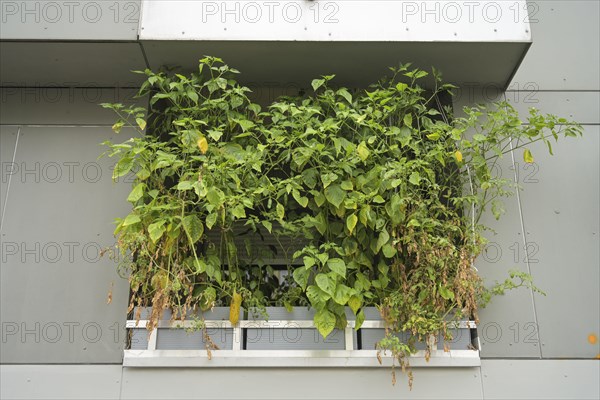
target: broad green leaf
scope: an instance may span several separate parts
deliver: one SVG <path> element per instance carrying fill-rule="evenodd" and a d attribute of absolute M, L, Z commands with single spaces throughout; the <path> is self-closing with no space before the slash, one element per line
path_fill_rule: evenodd
<path fill-rule="evenodd" d="M 196 274 L 201 274 L 205 272 L 207 268 L 207 264 L 206 263 L 203 259 L 194 259 L 193 262 L 193 266 L 194 264 Z"/>
<path fill-rule="evenodd" d="M 184 191 L 190 190 L 194 188 L 193 184 L 195 183 L 191 181 L 181 181 L 177 186 L 177 190 Z"/>
<path fill-rule="evenodd" d="M 320 212 L 315 218 L 315 226 L 320 234 L 323 235 L 327 232 L 328 224 L 327 219 L 323 213 L 324 212 Z"/>
<path fill-rule="evenodd" d="M 331 278 L 329 275 L 324 274 L 320 273 L 322 274 L 318 274 L 315 278 L 315 282 L 320 289 L 331 296 L 333 296 L 333 295 L 335 291 L 335 283 Z"/>
<path fill-rule="evenodd" d="M 356 315 L 358 311 L 362 306 L 362 300 L 359 296 L 355 295 L 353 295 L 349 298 L 348 303 L 348 305 L 351 309 L 355 315 Z"/>
<path fill-rule="evenodd" d="M 402 92 L 403 91 L 407 89 L 408 87 L 408 85 L 404 83 L 401 83 L 401 82 L 397 84 L 396 87 L 397 90 Z"/>
<path fill-rule="evenodd" d="M 136 203 L 139 199 L 143 197 L 145 185 L 144 183 L 139 183 L 139 184 L 135 186 L 129 195 L 127 199 L 127 201 L 131 202 L 132 203 Z"/>
<path fill-rule="evenodd" d="M 149 225 L 148 228 L 148 232 L 153 243 L 155 243 L 161 238 L 164 233 L 166 229 L 164 225 L 165 225 L 165 221 L 163 220 Z"/>
<path fill-rule="evenodd" d="M 321 309 L 315 314 L 314 321 L 315 326 L 323 338 L 327 338 L 327 337 L 333 330 L 335 326 L 336 320 L 335 315 L 327 309 Z"/>
<path fill-rule="evenodd" d="M 123 222 L 123 226 L 129 226 L 140 222 L 141 220 L 141 218 L 137 215 L 133 214 L 129 214 L 125 219 Z"/>
<path fill-rule="evenodd" d="M 210 130 L 207 130 L 208 135 L 215 141 L 219 141 L 223 134 L 223 132 L 216 130 L 208 129 Z"/>
<path fill-rule="evenodd" d="M 204 227 L 198 216 L 194 215 L 188 215 L 183 218 L 182 223 L 183 227 L 189 238 L 192 244 L 197 242 L 202 236 L 204 231 Z"/>
<path fill-rule="evenodd" d="M 354 187 L 352 182 L 348 180 L 341 182 L 341 188 L 347 191 L 349 191 L 353 190 Z"/>
<path fill-rule="evenodd" d="M 346 196 L 346 193 L 339 185 L 335 184 L 330 186 L 325 189 L 325 196 L 329 203 L 333 204 L 337 209 L 341 205 L 344 200 Z"/>
<path fill-rule="evenodd" d="M 334 294 L 332 297 L 335 302 L 340 305 L 345 306 L 348 302 L 354 291 L 350 288 L 349 287 L 342 284 L 340 284 L 336 286 Z"/>
<path fill-rule="evenodd" d="M 329 173 L 321 175 L 321 179 L 323 183 L 323 186 L 326 188 L 333 182 L 337 180 L 338 176 L 337 174 L 333 173 Z"/>
<path fill-rule="evenodd" d="M 371 282 L 363 273 L 359 272 L 356 275 L 356 279 L 354 287 L 360 292 L 362 292 L 370 289 L 371 285 Z"/>
<path fill-rule="evenodd" d="M 383 229 L 380 233 L 378 237 L 376 247 L 376 252 L 374 253 L 378 253 L 383 246 L 389 241 L 390 237 L 386 229 Z"/>
<path fill-rule="evenodd" d="M 317 206 L 320 207 L 325 203 L 326 199 L 324 195 L 320 192 L 319 191 L 316 195 L 315 193 L 314 199 Z"/>
<path fill-rule="evenodd" d="M 114 168 L 112 177 L 113 179 L 114 180 L 125 175 L 130 172 L 133 166 L 133 159 L 129 157 L 124 157 L 117 162 Z"/>
<path fill-rule="evenodd" d="M 445 286 L 440 286 L 439 288 L 439 292 L 443 299 L 444 298 L 446 300 L 453 300 L 454 298 L 454 293 Z"/>
<path fill-rule="evenodd" d="M 348 103 L 352 104 L 352 95 L 344 88 L 342 88 L 337 91 L 337 94 L 343 97 L 348 101 Z"/>
<path fill-rule="evenodd" d="M 198 100 L 199 98 L 198 94 L 194 91 L 192 90 L 188 90 L 187 95 L 195 104 L 198 104 Z"/>
<path fill-rule="evenodd" d="M 308 204 L 308 198 L 304 196 L 301 196 L 298 190 L 293 189 L 292 194 L 294 198 L 302 207 L 306 207 Z"/>
<path fill-rule="evenodd" d="M 325 82 L 325 80 L 323 79 L 314 79 L 311 83 L 312 86 L 314 91 L 318 91 L 316 90 L 321 87 Z"/>
<path fill-rule="evenodd" d="M 365 320 L 364 310 L 363 312 L 362 308 L 359 313 L 356 316 L 355 326 L 355 330 L 358 331 L 361 327 Z"/>
<path fill-rule="evenodd" d="M 399 225 L 404 221 L 405 217 L 403 201 L 397 193 L 392 196 L 390 202 L 386 203 L 385 208 L 388 214 L 393 225 Z"/>
<path fill-rule="evenodd" d="M 212 187 L 208 190 L 207 195 L 207 199 L 210 204 L 214 206 L 220 206 L 224 201 L 225 195 L 220 189 Z"/>
<path fill-rule="evenodd" d="M 298 283 L 303 290 L 306 290 L 307 285 L 310 274 L 310 269 L 306 269 L 301 267 L 300 268 L 296 268 L 293 272 L 293 277 L 296 283 Z"/>
<path fill-rule="evenodd" d="M 486 136 L 481 134 L 476 134 L 474 135 L 473 136 L 473 140 L 477 141 L 478 142 L 482 142 L 486 140 Z"/>
<path fill-rule="evenodd" d="M 420 174 L 421 173 L 414 171 L 416 172 L 411 173 L 411 174 L 409 178 L 409 182 L 414 185 L 419 185 L 421 179 Z"/>
<path fill-rule="evenodd" d="M 314 257 L 307 256 L 303 256 L 303 261 L 305 269 L 309 269 L 311 268 L 315 265 L 316 261 Z"/>
<path fill-rule="evenodd" d="M 272 231 L 272 223 L 268 221 L 262 221 L 261 223 L 270 234 Z"/>
<path fill-rule="evenodd" d="M 311 285 L 307 287 L 306 292 L 308 298 L 311 304 L 315 308 L 320 308 L 324 307 L 326 303 L 332 296 L 328 294 L 315 285 Z"/>
<path fill-rule="evenodd" d="M 321 264 L 325 265 L 325 264 L 329 258 L 329 255 L 326 253 L 318 253 L 320 254 L 316 254 L 317 259 L 321 262 Z"/>
<path fill-rule="evenodd" d="M 247 106 L 248 109 L 254 112 L 254 114 L 259 114 L 261 110 L 261 106 L 257 104 L 253 103 Z"/>
<path fill-rule="evenodd" d="M 145 180 L 150 177 L 150 171 L 146 170 L 148 169 L 141 168 L 136 174 L 137 178 L 139 178 L 139 180 Z"/>
<path fill-rule="evenodd" d="M 237 218 L 238 219 L 246 218 L 246 214 L 244 205 L 238 204 L 231 210 L 233 216 Z"/>
<path fill-rule="evenodd" d="M 351 214 L 346 220 L 346 226 L 350 234 L 352 234 L 357 224 L 358 220 L 358 218 L 356 214 Z"/>
<path fill-rule="evenodd" d="M 283 219 L 285 216 L 285 210 L 282 204 L 278 203 L 277 202 L 276 211 L 277 215 L 279 219 Z"/>
<path fill-rule="evenodd" d="M 382 204 L 385 203 L 385 199 L 380 195 L 376 195 L 373 199 L 373 202 L 378 204 Z"/>
<path fill-rule="evenodd" d="M 404 124 L 408 127 L 412 127 L 413 119 L 411 114 L 406 114 L 403 119 Z"/>
<path fill-rule="evenodd" d="M 208 229 L 212 229 L 215 224 L 216 224 L 217 218 L 218 216 L 216 212 L 211 212 L 206 218 L 205 222 Z"/>
<path fill-rule="evenodd" d="M 346 265 L 345 263 L 342 259 L 338 258 L 330 258 L 327 262 L 327 264 L 331 271 L 335 273 L 341 277 L 344 278 L 346 277 Z"/>
<path fill-rule="evenodd" d="M 206 311 L 212 308 L 213 307 L 217 297 L 216 290 L 212 287 L 207 287 L 202 293 L 202 303 L 200 304 L 202 311 Z"/>
<path fill-rule="evenodd" d="M 246 120 L 239 120 L 238 123 L 242 129 L 243 132 L 245 132 L 254 127 L 255 125 L 252 121 Z"/>
<path fill-rule="evenodd" d="M 397 252 L 397 249 L 389 243 L 387 243 L 383 246 L 382 247 L 382 252 L 386 258 L 391 258 L 395 256 Z"/>
<path fill-rule="evenodd" d="M 362 207 L 360 212 L 359 213 L 359 219 L 362 225 L 367 226 L 368 226 L 369 216 L 370 210 L 370 206 L 367 205 Z"/>
<path fill-rule="evenodd" d="M 182 130 L 180 133 L 180 137 L 182 145 L 186 147 L 190 147 L 197 146 L 199 142 L 200 137 L 202 136 L 200 132 L 196 129 L 185 129 L 187 130 Z"/>

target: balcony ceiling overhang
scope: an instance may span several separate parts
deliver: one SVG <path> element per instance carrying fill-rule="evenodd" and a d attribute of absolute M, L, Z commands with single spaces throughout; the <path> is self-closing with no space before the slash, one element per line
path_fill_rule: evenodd
<path fill-rule="evenodd" d="M 24 42 L 0 42 L 0 72 L 2 86 L 77 87 L 133 87 L 139 85 L 140 78 L 129 71 L 147 68 L 157 69 L 163 65 L 178 66 L 184 71 L 192 71 L 197 69 L 199 59 L 206 55 L 214 55 L 222 58 L 231 66 L 241 71 L 240 81 L 248 85 L 310 87 L 311 80 L 322 75 L 335 74 L 337 84 L 353 87 L 367 86 L 389 72 L 388 67 L 409 62 L 416 66 L 428 69 L 433 65 L 442 72 L 445 81 L 465 87 L 478 85 L 504 89 L 509 83 L 531 43 L 481 43 L 430 42 L 426 43 L 356 42 L 175 41 L 144 41 L 140 43 Z"/>
<path fill-rule="evenodd" d="M 228 41 L 208 42 L 184 41 L 147 41 L 143 43 L 149 64 L 153 68 L 163 65 L 180 66 L 187 71 L 196 70 L 199 58 L 204 55 L 214 55 L 222 58 L 231 66 L 241 71 L 240 81 L 257 87 L 275 85 L 309 88 L 312 79 L 325 75 L 336 74 L 336 84 L 352 87 L 361 87 L 369 85 L 390 72 L 389 67 L 409 62 L 421 68 L 429 69 L 433 66 L 442 72 L 445 81 L 464 86 L 487 85 L 505 89 L 529 47 L 530 43 L 470 43 L 436 42 L 421 43 L 409 42 L 301 42 Z"/>
<path fill-rule="evenodd" d="M 227 2 L 142 0 L 137 40 L 81 41 L 53 36 L 0 42 L 0 72 L 2 86 L 137 86 L 142 77 L 131 74 L 131 70 L 169 66 L 180 66 L 183 72 L 196 70 L 199 59 L 206 55 L 218 56 L 242 72 L 240 79 L 244 85 L 310 87 L 311 80 L 322 75 L 336 74 L 336 84 L 354 87 L 366 86 L 389 72 L 388 67 L 409 62 L 421 68 L 428 69 L 434 66 L 443 73 L 444 80 L 462 86 L 488 86 L 501 89 L 506 88 L 531 44 L 531 37 L 526 2 L 460 1 L 419 2 L 370 0 L 271 2 Z M 263 14 L 257 21 L 257 11 Z M 10 33 L 7 26 L 3 33 Z"/>

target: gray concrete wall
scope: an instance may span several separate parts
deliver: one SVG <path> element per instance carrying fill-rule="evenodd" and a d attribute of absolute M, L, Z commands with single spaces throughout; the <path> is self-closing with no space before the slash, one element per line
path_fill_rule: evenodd
<path fill-rule="evenodd" d="M 503 358 L 507 356 L 521 358 L 595 358 L 600 354 L 597 338 L 600 333 L 600 323 L 597 317 L 600 313 L 599 281 L 600 250 L 599 202 L 600 92 L 598 65 L 600 47 L 598 21 L 600 3 L 589 1 L 547 1 L 533 3 L 532 27 L 534 43 L 504 96 L 523 114 L 531 107 L 581 122 L 585 130 L 583 138 L 564 140 L 554 146 L 554 156 L 549 156 L 545 145 L 538 143 L 530 147 L 536 160 L 532 166 L 523 163 L 522 150 L 503 160 L 497 173 L 503 177 L 516 179 L 523 188 L 518 197 L 507 202 L 507 214 L 496 224 L 490 215 L 487 220 L 497 231 L 491 235 L 487 253 L 478 262 L 482 272 L 490 283 L 505 276 L 507 270 L 516 267 L 533 275 L 535 282 L 548 296 L 543 296 L 523 290 L 498 299 L 482 313 L 482 324 L 479 331 L 482 343 L 482 356 L 488 358 Z M 478 95 L 484 102 L 494 95 L 493 91 L 482 90 Z"/>
<path fill-rule="evenodd" d="M 2 107 L 0 133 L 1 196 L 2 226 L 0 271 L 2 339 L 1 363 L 31 364 L 42 363 L 121 363 L 128 290 L 126 281 L 117 275 L 115 262 L 100 252 L 114 245 L 112 217 L 126 214 L 130 206 L 124 201 L 131 186 L 126 178 L 114 184 L 111 178 L 113 161 L 107 158 L 97 159 L 104 150 L 100 143 L 107 140 L 124 140 L 133 133 L 124 130 L 117 139 L 111 129 L 114 118 L 112 112 L 101 108 L 99 102 L 132 101 L 133 91 L 110 89 L 9 89 L 2 90 Z M 107 304 L 108 292 L 112 290 L 112 304 Z"/>
<path fill-rule="evenodd" d="M 138 30 L 141 12 L 141 0 L 87 1 L 50 1 L 28 0 L 22 1 L 0 0 L 0 12 L 2 23 L 0 30 L 0 36 L 5 40 L 137 40 Z"/>
<path fill-rule="evenodd" d="M 399 375 L 397 385 L 391 386 L 389 370 L 381 369 L 339 368 L 313 369 L 260 368 L 196 369 L 143 369 L 123 368 L 118 365 L 45 366 L 41 365 L 20 366 L 4 365 L 0 367 L 4 384 L 1 389 L 0 396 L 4 399 L 229 399 L 237 398 L 258 399 L 520 399 L 597 399 L 600 395 L 597 379 L 600 372 L 598 361 L 590 360 L 484 360 L 480 369 L 423 368 L 416 371 L 413 390 L 409 391 L 405 377 Z"/>
<path fill-rule="evenodd" d="M 504 96 L 523 112 L 530 106 L 575 119 L 585 124 L 584 138 L 567 140 L 555 146 L 555 157 L 547 157 L 543 148 L 534 145 L 535 166 L 523 165 L 521 152 L 504 159 L 498 171 L 505 177 L 517 177 L 524 191 L 506 203 L 507 214 L 497 223 L 490 221 L 496 232 L 485 255 L 477 263 L 487 282 L 503 279 L 512 267 L 531 272 L 537 285 L 547 292 L 546 298 L 523 289 L 498 299 L 483 312 L 479 333 L 482 344 L 482 367 L 473 368 L 421 368 L 415 371 L 415 389 L 410 393 L 401 374 L 397 386 L 391 386 L 389 370 L 337 368 L 317 369 L 141 369 L 121 367 L 124 325 L 128 283 L 118 278 L 113 261 L 97 257 L 96 249 L 113 244 L 111 218 L 126 213 L 127 182 L 110 183 L 111 161 L 95 159 L 101 150 L 97 144 L 112 137 L 112 114 L 95 106 L 102 101 L 131 100 L 131 92 L 115 89 L 85 88 L 86 78 L 77 78 L 77 88 L 44 88 L 34 82 L 34 88 L 2 88 L 0 120 L 1 210 L 7 209 L 2 224 L 1 296 L 0 317 L 2 324 L 0 398 L 7 398 L 280 398 L 600 398 L 599 343 L 589 339 L 599 336 L 599 169 L 600 105 L 598 1 L 542 1 L 530 3 L 534 44 Z M 57 34 L 54 26 L 10 27 L 16 39 L 135 39 L 132 27 L 108 22 L 85 37 L 74 37 L 69 24 Z M 456 106 L 499 97 L 494 87 L 480 87 L 462 92 Z M 136 69 L 143 58 L 136 43 L 120 43 L 136 52 L 135 60 L 124 62 Z M 101 77 L 103 85 L 129 79 L 129 74 L 113 80 L 108 72 Z M 60 79 L 50 78 L 51 84 L 72 78 L 58 67 Z M 112 303 L 107 306 L 105 297 L 114 282 Z"/>

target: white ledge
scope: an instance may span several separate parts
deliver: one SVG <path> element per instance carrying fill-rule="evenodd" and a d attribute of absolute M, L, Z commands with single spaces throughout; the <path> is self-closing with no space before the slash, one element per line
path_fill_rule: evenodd
<path fill-rule="evenodd" d="M 393 360 L 391 356 L 381 353 L 381 365 L 377 358 L 377 351 L 373 350 L 212 350 L 210 360 L 206 350 L 125 350 L 123 363 L 124 367 L 314 367 L 391 367 Z M 451 350 L 447 352 L 440 350 L 433 350 L 428 362 L 425 357 L 425 351 L 419 351 L 408 359 L 411 367 L 476 367 L 481 365 L 479 350 Z"/>

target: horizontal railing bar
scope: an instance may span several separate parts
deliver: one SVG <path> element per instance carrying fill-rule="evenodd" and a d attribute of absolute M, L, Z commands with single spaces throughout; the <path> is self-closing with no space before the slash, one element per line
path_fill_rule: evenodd
<path fill-rule="evenodd" d="M 313 320 L 276 320 L 264 321 L 242 320 L 235 325 L 241 328 L 254 328 L 259 329 L 272 328 L 287 329 L 310 328 L 315 328 Z M 200 322 L 210 328 L 221 328 L 225 329 L 234 327 L 229 320 L 208 320 L 201 322 L 194 320 L 177 320 L 173 321 L 158 321 L 158 328 L 178 328 L 189 329 L 197 327 Z M 448 329 L 472 329 L 478 327 L 474 321 L 459 321 L 457 322 L 448 322 Z M 385 321 L 368 320 L 363 322 L 360 328 L 369 329 L 378 329 L 385 328 Z M 145 328 L 149 322 L 148 320 L 128 320 L 126 323 L 126 328 Z M 355 328 L 355 321 L 348 321 L 348 327 Z"/>

